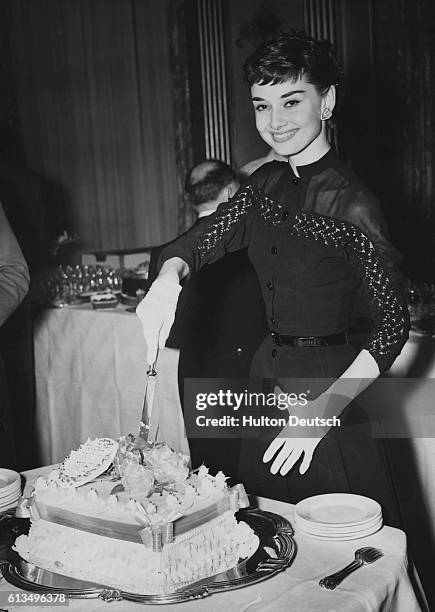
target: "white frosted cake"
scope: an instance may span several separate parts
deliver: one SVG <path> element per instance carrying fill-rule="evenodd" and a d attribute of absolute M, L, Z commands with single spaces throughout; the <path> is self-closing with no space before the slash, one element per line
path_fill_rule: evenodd
<path fill-rule="evenodd" d="M 229 489 L 222 471 L 213 477 L 203 465 L 196 473 L 189 473 L 186 458 L 161 444 L 151 447 L 130 438 L 121 440 L 119 444 L 107 438 L 89 441 L 68 457 L 65 462 L 45 479 L 39 478 L 27 503 L 31 519 L 30 533 L 17 538 L 14 548 L 25 560 L 50 571 L 132 593 L 147 594 L 168 593 L 233 567 L 242 559 L 251 556 L 258 547 L 258 538 L 247 524 L 236 520 L 235 511 L 249 504 L 241 484 Z M 113 460 L 120 478 L 118 482 L 104 478 L 89 480 L 107 469 Z"/>

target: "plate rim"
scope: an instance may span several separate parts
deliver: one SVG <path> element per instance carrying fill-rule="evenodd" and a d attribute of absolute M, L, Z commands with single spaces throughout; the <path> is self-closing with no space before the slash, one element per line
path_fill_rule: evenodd
<path fill-rule="evenodd" d="M 325 493 L 306 498 L 297 503 L 295 507 L 295 515 L 303 519 L 304 520 L 314 524 L 335 526 L 340 525 L 356 525 L 363 524 L 378 515 L 379 510 L 382 516 L 382 509 L 379 503 L 375 500 L 366 496 L 350 493 Z M 363 519 L 347 521 L 338 521 L 334 522 L 330 521 L 324 521 L 316 519 L 311 519 L 301 514 L 301 509 L 303 510 L 304 505 L 312 503 L 317 499 L 320 501 L 322 500 L 326 502 L 328 498 L 331 500 L 332 496 L 352 498 L 352 499 L 359 498 L 367 502 L 374 507 L 374 511 Z"/>
<path fill-rule="evenodd" d="M 362 523 L 356 524 L 343 523 L 331 524 L 330 523 L 324 524 L 311 521 L 303 520 L 300 516 L 295 516 L 295 526 L 304 527 L 311 529 L 318 529 L 326 532 L 330 532 L 352 530 L 360 528 L 368 527 L 383 520 L 382 513 Z"/>
<path fill-rule="evenodd" d="M 345 535 L 334 537 L 328 536 L 324 536 L 317 534 L 301 530 L 298 531 L 298 535 L 304 536 L 311 537 L 315 539 L 327 542 L 331 542 L 338 541 L 336 542 L 345 541 L 349 541 L 369 537 L 379 532 L 384 526 L 383 521 L 377 528 L 372 531 L 362 533 L 362 532 L 351 535 Z"/>
<path fill-rule="evenodd" d="M 3 486 L 0 486 L 0 491 L 5 488 L 9 487 L 13 485 L 17 482 L 21 484 L 21 477 L 19 473 L 14 470 L 7 468 L 0 467 L 0 475 L 3 473 L 9 473 L 14 476 L 13 480 Z"/>

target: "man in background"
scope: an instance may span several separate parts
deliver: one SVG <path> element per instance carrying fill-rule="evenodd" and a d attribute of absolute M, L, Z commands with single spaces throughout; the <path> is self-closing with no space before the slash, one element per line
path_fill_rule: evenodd
<path fill-rule="evenodd" d="M 27 266 L 20 248 L 7 219 L 3 209 L 0 204 L 0 328 L 26 296 L 29 285 L 29 275 Z M 12 421 L 10 411 L 9 397 L 4 369 L 0 350 L 0 465 L 14 468 L 16 464 L 16 459 Z M 20 381 L 15 382 L 19 385 Z"/>
<path fill-rule="evenodd" d="M 250 161 L 245 164 L 239 168 L 239 176 L 243 179 L 248 177 L 260 167 L 265 164 L 274 161 L 282 161 L 288 163 L 288 159 L 278 154 L 272 149 L 270 149 L 266 156 L 256 159 Z"/>
<path fill-rule="evenodd" d="M 233 253 L 229 253 L 215 263 L 206 265 L 186 281 L 179 297 L 175 321 L 165 346 L 180 349 L 179 370 L 180 397 L 183 402 L 184 378 L 248 378 L 253 354 L 268 333 L 263 301 L 257 277 L 248 258 L 246 249 Z M 231 167 L 221 161 L 210 159 L 197 165 L 188 172 L 185 182 L 186 193 L 198 217 L 191 229 L 196 228 L 224 202 L 228 201 L 237 191 L 239 184 L 237 176 Z M 220 470 L 235 479 L 239 448 L 239 440 L 218 438 L 214 439 L 191 439 L 190 444 L 193 468 L 203 463 L 214 472 Z M 157 275 L 157 259 L 166 244 L 152 250 L 149 271 L 149 281 L 153 281 Z"/>

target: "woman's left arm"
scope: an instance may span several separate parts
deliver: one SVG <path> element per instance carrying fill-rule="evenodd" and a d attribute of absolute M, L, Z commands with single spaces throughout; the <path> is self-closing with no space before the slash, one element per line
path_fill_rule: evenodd
<path fill-rule="evenodd" d="M 285 476 L 302 456 L 299 470 L 302 475 L 308 470 L 315 449 L 330 427 L 327 423 L 330 417 L 338 417 L 347 405 L 370 385 L 380 374 L 391 366 L 403 347 L 409 335 L 409 320 L 405 288 L 399 265 L 402 259 L 389 241 L 382 216 L 376 201 L 357 202 L 347 210 L 346 217 L 338 222 L 349 263 L 355 270 L 360 279 L 369 303 L 373 325 L 372 331 L 363 348 L 342 375 L 318 398 L 292 413 L 302 418 L 317 418 L 320 425 L 309 429 L 311 437 L 298 437 L 294 427 L 286 427 L 269 446 L 262 459 L 266 463 L 275 458 L 269 470 L 275 475 L 278 471 Z"/>

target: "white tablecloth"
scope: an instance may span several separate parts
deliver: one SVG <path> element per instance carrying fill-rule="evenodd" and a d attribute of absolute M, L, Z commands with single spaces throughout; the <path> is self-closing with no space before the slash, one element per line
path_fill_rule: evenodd
<path fill-rule="evenodd" d="M 89 304 L 77 307 L 46 310 L 36 326 L 35 334 L 36 422 L 40 464 L 45 465 L 60 461 L 88 438 L 108 436 L 115 438 L 128 433 L 137 433 L 142 412 L 146 381 L 145 348 L 141 324 L 136 316 L 120 306 L 115 309 L 94 311 Z M 156 396 L 163 399 L 160 403 L 171 416 L 172 422 L 167 425 L 175 425 L 174 415 L 180 414 L 177 377 L 178 351 L 166 349 L 159 354 Z M 166 430 L 166 441 L 174 447 L 172 433 Z"/>
<path fill-rule="evenodd" d="M 382 611 L 387 612 L 416 612 L 422 609 L 418 603 L 408 575 L 408 564 L 406 550 L 406 536 L 402 531 L 385 526 L 381 531 L 369 537 L 349 542 L 327 542 L 315 540 L 296 532 L 297 554 L 291 566 L 284 572 L 264 582 L 231 592 L 216 594 L 208 598 L 182 604 L 183 611 L 188 612 L 258 611 L 267 612 L 325 612 L 329 611 L 342 612 Z M 363 546 L 374 546 L 384 551 L 384 557 L 372 565 L 366 566 L 355 572 L 333 591 L 327 591 L 318 585 L 319 579 L 339 569 L 352 560 L 354 551 Z M 260 508 L 280 514 L 294 523 L 294 505 L 260 498 L 258 502 Z M 106 611 L 108 605 L 100 600 L 70 600 L 69 610 L 88 612 L 99 610 Z M 109 605 L 117 612 L 127 612 L 136 608 L 132 602 L 117 602 Z M 149 609 L 170 612 L 181 606 L 159 606 L 148 608 Z M 24 474 L 29 482 L 45 470 L 33 470 Z M 3 582 L 0 586 L 0 590 L 16 589 Z M 22 606 L 20 610 L 35 610 L 39 608 Z"/>

